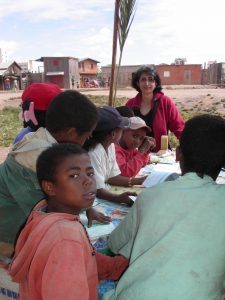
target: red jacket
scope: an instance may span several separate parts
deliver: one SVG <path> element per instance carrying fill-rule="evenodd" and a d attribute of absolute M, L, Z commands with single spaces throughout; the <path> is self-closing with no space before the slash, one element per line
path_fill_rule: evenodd
<path fill-rule="evenodd" d="M 121 176 L 132 177 L 136 176 L 140 169 L 146 165 L 149 161 L 149 154 L 142 154 L 137 150 L 126 150 L 118 145 L 119 144 L 115 144 L 116 158 L 118 164 L 121 172 Z"/>
<path fill-rule="evenodd" d="M 93 254 L 93 250 L 89 242 L 85 231 L 83 227 L 79 222 L 79 216 L 63 213 L 46 213 L 36 209 L 47 205 L 45 201 L 41 201 L 32 212 L 25 227 L 22 231 L 16 245 L 15 255 L 10 268 L 9 272 L 15 282 L 20 283 L 20 298 L 24 300 L 60 300 L 64 299 L 69 300 L 98 300 L 97 290 L 98 280 L 109 278 L 113 280 L 117 280 L 125 269 L 128 261 L 122 256 L 109 257 L 99 253 Z"/>
<path fill-rule="evenodd" d="M 177 138 L 179 139 L 183 130 L 184 126 L 184 122 L 177 108 L 172 100 L 161 92 L 157 92 L 159 93 L 154 94 L 154 98 L 151 104 L 151 110 L 153 107 L 154 101 L 158 100 L 159 102 L 155 115 L 153 120 L 152 127 L 154 133 L 154 137 L 156 141 L 156 147 L 154 151 L 160 150 L 161 144 L 161 135 L 167 135 L 169 130 L 174 133 Z M 136 107 L 140 108 L 141 104 L 141 93 L 139 93 L 133 98 L 128 100 L 125 105 L 129 107 Z"/>

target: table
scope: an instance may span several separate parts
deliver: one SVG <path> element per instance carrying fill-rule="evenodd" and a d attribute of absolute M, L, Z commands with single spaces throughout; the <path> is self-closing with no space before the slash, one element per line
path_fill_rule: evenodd
<path fill-rule="evenodd" d="M 99 251 L 106 254 L 110 254 L 109 250 L 107 246 L 108 236 L 113 230 L 121 221 L 125 217 L 129 210 L 129 207 L 113 203 L 100 199 L 96 199 L 94 203 L 94 207 L 100 211 L 112 217 L 112 221 L 109 225 L 105 225 L 94 223 L 92 227 L 87 229 L 93 244 L 96 248 Z M 18 285 L 15 283 L 13 283 L 5 270 L 0 268 L 0 300 L 19 299 L 18 289 Z M 146 174 L 153 171 L 168 172 L 174 172 L 179 174 L 180 170 L 178 165 L 175 161 L 154 164 L 148 165 L 141 170 L 142 174 Z M 101 299 L 102 295 L 107 291 L 115 287 L 115 282 L 107 280 L 99 284 L 99 299 Z M 130 190 L 136 192 L 138 195 L 143 189 L 143 187 L 112 187 L 111 191 L 115 193 L 121 193 Z M 225 184 L 225 170 L 222 169 L 218 177 L 216 182 L 219 184 Z M 87 224 L 87 219 L 85 214 L 81 214 L 81 219 L 84 224 Z"/>

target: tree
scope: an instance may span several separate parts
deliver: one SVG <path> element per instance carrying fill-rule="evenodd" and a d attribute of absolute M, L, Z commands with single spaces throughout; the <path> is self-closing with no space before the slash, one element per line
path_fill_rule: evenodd
<path fill-rule="evenodd" d="M 113 49 L 112 62 L 111 73 L 111 77 L 110 88 L 111 92 L 109 96 L 109 105 L 114 105 L 116 97 L 119 70 L 121 65 L 122 58 L 124 46 L 132 23 L 136 12 L 136 0 L 116 0 L 115 4 L 114 25 Z M 117 41 L 117 37 L 119 34 L 119 43 L 120 51 L 119 60 L 116 72 L 116 79 L 114 80 L 116 60 Z"/>

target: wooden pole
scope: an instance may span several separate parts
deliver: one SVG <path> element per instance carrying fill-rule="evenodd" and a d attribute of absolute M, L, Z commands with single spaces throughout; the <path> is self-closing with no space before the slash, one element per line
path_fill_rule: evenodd
<path fill-rule="evenodd" d="M 120 1 L 121 0 L 115 0 L 115 4 L 114 19 L 114 24 L 113 39 L 112 58 L 111 71 L 110 84 L 109 99 L 109 103 L 108 101 L 109 106 L 112 106 L 113 102 L 113 96 L 115 76 L 116 61 L 117 47 L 118 26 L 119 7 Z"/>

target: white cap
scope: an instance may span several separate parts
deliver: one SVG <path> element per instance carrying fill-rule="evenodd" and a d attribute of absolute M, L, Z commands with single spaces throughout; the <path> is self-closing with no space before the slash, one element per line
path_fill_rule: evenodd
<path fill-rule="evenodd" d="M 151 132 L 151 131 L 150 127 L 148 127 L 143 119 L 139 117 L 133 116 L 135 117 L 131 117 L 129 118 L 130 120 L 130 124 L 129 129 L 136 130 L 142 128 L 147 128 L 145 129 L 149 132 Z"/>

